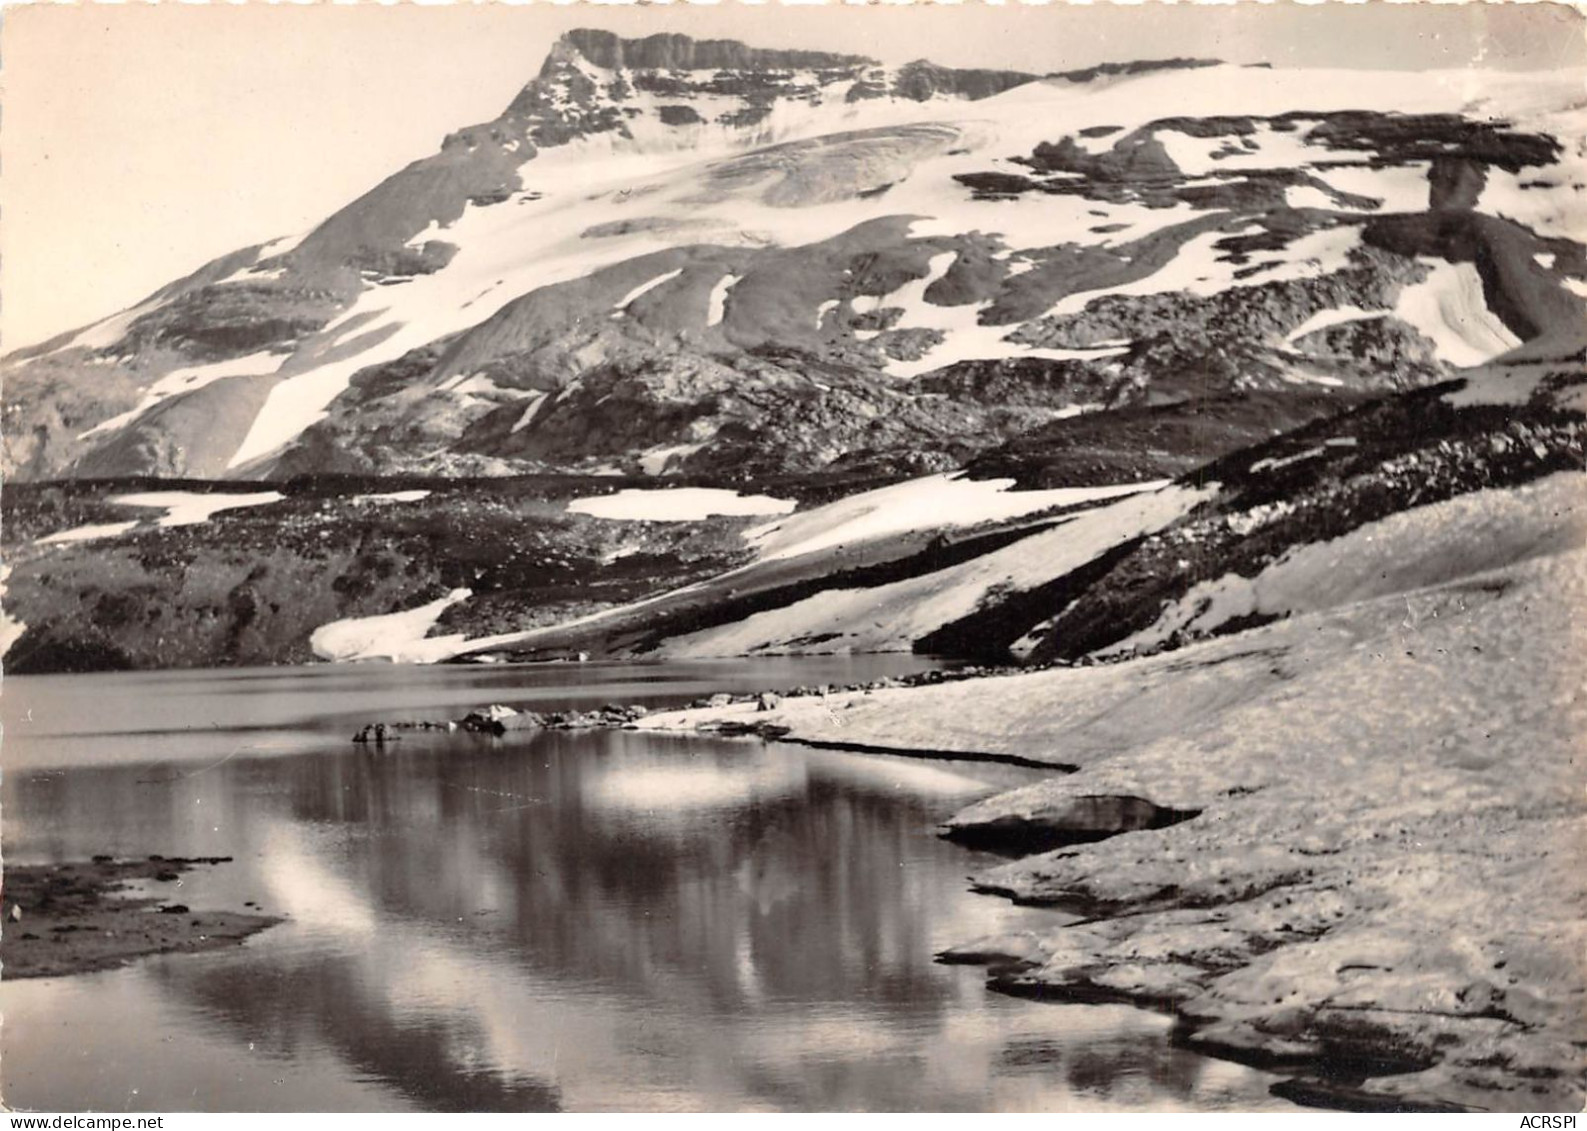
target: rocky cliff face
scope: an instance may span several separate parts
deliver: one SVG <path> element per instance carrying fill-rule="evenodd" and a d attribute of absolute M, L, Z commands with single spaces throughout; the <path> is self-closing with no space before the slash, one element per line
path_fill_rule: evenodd
<path fill-rule="evenodd" d="M 950 465 L 1075 414 L 1263 391 L 1355 393 L 1417 385 L 1534 340 L 1565 349 L 1578 333 L 1585 260 L 1570 226 L 1583 194 L 1565 169 L 1580 143 L 1565 131 L 1570 85 L 1547 75 L 1503 88 L 1478 114 L 1462 79 L 1298 74 L 1185 60 L 1112 66 L 1050 77 L 913 63 L 893 68 L 847 54 L 769 50 L 667 34 L 636 40 L 586 30 L 567 34 L 498 119 L 462 130 L 304 235 L 229 254 L 125 313 L 6 360 L 5 472 L 14 479 L 155 474 L 242 478 L 325 470 L 497 474 L 610 467 L 638 471 Z"/>

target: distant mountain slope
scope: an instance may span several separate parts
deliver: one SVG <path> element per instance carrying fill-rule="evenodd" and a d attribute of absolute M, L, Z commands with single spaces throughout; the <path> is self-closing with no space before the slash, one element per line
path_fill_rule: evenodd
<path fill-rule="evenodd" d="M 852 55 L 758 50 L 733 42 L 570 32 L 498 119 L 462 130 L 304 235 L 229 254 L 117 316 L 5 360 L 4 473 L 14 478 L 150 475 L 243 479 L 305 473 L 498 475 L 561 470 L 752 475 L 854 468 L 932 472 L 1060 428 L 1074 414 L 1181 403 L 1236 413 L 1240 396 L 1294 397 L 1285 414 L 1317 414 L 1367 394 L 1424 384 L 1526 344 L 1565 351 L 1581 337 L 1582 117 L 1579 76 L 1291 72 L 1185 60 L 1114 66 L 1050 77 L 913 63 L 892 69 Z"/>

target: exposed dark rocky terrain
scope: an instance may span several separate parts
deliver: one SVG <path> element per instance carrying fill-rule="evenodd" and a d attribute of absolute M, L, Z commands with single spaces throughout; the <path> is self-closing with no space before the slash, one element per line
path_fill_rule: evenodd
<path fill-rule="evenodd" d="M 1163 608 L 1200 584 L 1235 574 L 1252 578 L 1295 547 L 1330 541 L 1388 516 L 1478 490 L 1513 487 L 1553 473 L 1587 468 L 1587 419 L 1550 404 L 1452 407 L 1437 387 L 1370 403 L 1205 464 L 1191 474 L 1197 480 L 1219 484 L 1218 494 L 1174 526 L 1121 549 L 1100 572 L 1088 564 L 1082 577 L 1059 576 L 1043 587 L 1007 596 L 917 642 L 922 651 L 987 661 L 1008 661 L 1017 642 L 1031 661 L 1073 660 L 1102 651 L 1152 624 Z M 1250 626 L 1244 619 L 1221 626 L 1226 633 Z M 1176 647 L 1185 640 L 1175 637 L 1164 643 Z"/>
<path fill-rule="evenodd" d="M 331 620 L 401 611 L 465 586 L 476 594 L 466 606 L 449 611 L 440 628 L 480 635 L 563 620 L 717 574 L 746 558 L 739 519 L 712 519 L 690 523 L 613 523 L 565 511 L 568 498 L 612 489 L 613 480 L 558 480 L 446 481 L 406 487 L 431 493 L 416 502 L 369 499 L 370 490 L 393 490 L 391 484 L 301 481 L 284 485 L 282 501 L 219 513 L 199 525 L 159 526 L 148 508 L 119 506 L 111 499 L 151 484 L 141 481 L 9 485 L 3 499 L 8 565 L 5 606 L 8 616 L 28 626 L 6 655 L 9 673 L 312 662 L 311 633 Z M 38 545 L 39 538 L 93 524 L 139 519 L 146 525 L 109 540 Z"/>

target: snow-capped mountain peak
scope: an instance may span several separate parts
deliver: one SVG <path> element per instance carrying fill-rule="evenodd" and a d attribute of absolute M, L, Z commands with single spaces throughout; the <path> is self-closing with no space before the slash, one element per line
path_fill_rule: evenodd
<path fill-rule="evenodd" d="M 1492 76 L 1282 71 L 1177 59 L 1044 76 L 751 47 L 732 42 L 580 31 L 565 35 L 499 118 L 449 134 L 436 153 L 397 172 L 303 236 L 225 256 L 125 313 L 10 362 L 5 470 L 14 475 L 247 475 L 316 470 L 493 474 L 566 467 L 724 472 L 747 467 L 811 469 L 868 461 L 931 470 L 1075 414 L 1233 390 L 1338 390 L 1340 396 L 1425 382 L 1516 348 L 1566 353 L 1579 335 L 1584 263 L 1574 110 L 1581 88 L 1574 75 Z"/>

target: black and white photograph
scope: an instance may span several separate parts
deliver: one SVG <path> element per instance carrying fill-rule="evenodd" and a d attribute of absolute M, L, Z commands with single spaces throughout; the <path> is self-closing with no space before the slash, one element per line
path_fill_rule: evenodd
<path fill-rule="evenodd" d="M 562 1112 L 1530 1113 L 1552 1128 L 1587 1106 L 1587 7 L 1564 3 L 20 4 L 0 10 L 0 849 L 0 1104 L 15 1129 L 27 1113 Z"/>

